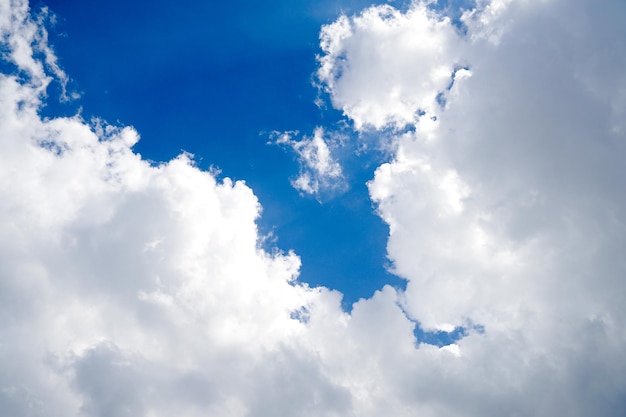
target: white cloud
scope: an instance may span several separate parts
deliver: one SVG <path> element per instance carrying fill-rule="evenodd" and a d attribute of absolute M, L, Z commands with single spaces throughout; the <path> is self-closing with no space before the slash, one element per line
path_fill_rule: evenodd
<path fill-rule="evenodd" d="M 0 341 L 0 410 L 13 416 L 88 416 L 245 415 L 251 408 L 264 415 L 291 414 L 303 394 L 304 382 L 291 383 L 299 378 L 310 378 L 318 406 L 326 410 L 343 407 L 343 391 L 329 382 L 309 356 L 294 349 L 290 340 L 302 331 L 303 324 L 291 318 L 291 313 L 323 296 L 323 292 L 295 283 L 300 259 L 292 253 L 268 253 L 258 248 L 259 237 L 255 223 L 261 207 L 250 189 L 243 182 L 219 181 L 195 167 L 190 156 L 184 154 L 167 163 L 154 167 L 131 151 L 139 136 L 132 128 L 115 128 L 99 120 L 88 124 L 79 117 L 42 119 L 38 114 L 45 89 L 52 78 L 27 46 L 43 42 L 43 27 L 26 15 L 26 3 L 1 1 L 3 16 L 9 15 L 0 28 L 8 48 L 21 50 L 15 65 L 29 77 L 5 76 L 0 77 Z M 265 395 L 257 389 L 262 386 L 268 387 Z"/>
<path fill-rule="evenodd" d="M 405 15 L 390 9 L 371 8 L 358 20 L 347 18 L 324 32 L 329 89 L 334 103 L 352 117 L 357 128 L 415 124 L 415 131 L 397 135 L 394 160 L 379 167 L 370 185 L 371 195 L 391 229 L 388 250 L 396 271 L 410 281 L 405 294 L 387 286 L 355 304 L 351 314 L 341 310 L 341 294 L 325 288 L 311 288 L 296 281 L 300 259 L 292 253 L 264 252 L 255 223 L 261 209 L 251 189 L 241 182 L 221 181 L 194 166 L 190 154 L 153 167 L 130 149 L 139 138 L 134 129 L 112 127 L 103 121 L 86 122 L 79 117 L 43 119 L 37 114 L 55 69 L 33 58 L 32 45 L 46 46 L 43 27 L 28 17 L 26 2 L 0 0 L 0 35 L 25 77 L 0 76 L 0 410 L 11 416 L 368 416 L 610 416 L 624 414 L 626 326 L 623 250 L 625 245 L 624 154 L 625 29 L 620 20 L 626 6 L 620 2 L 550 1 L 504 2 L 494 19 L 476 11 L 466 39 L 416 2 Z M 300 145 L 290 137 L 285 140 L 315 172 L 333 172 L 327 137 L 320 131 Z M 468 327 L 468 336 L 445 348 L 415 343 L 410 316 L 431 328 Z M 447 84 L 459 56 L 471 67 L 471 76 L 454 83 L 442 108 L 435 97 Z M 387 83 L 379 74 L 396 74 L 398 104 L 379 83 Z M 436 52 L 411 46 L 432 37 Z M 433 78 L 432 68 L 447 68 L 447 77 Z M 497 33 L 497 42 L 490 36 L 471 36 L 477 33 Z"/>
<path fill-rule="evenodd" d="M 396 272 L 409 280 L 402 308 L 428 328 L 440 329 L 480 322 L 486 327 L 486 335 L 466 337 L 454 348 L 465 365 L 456 369 L 447 384 L 482 399 L 482 406 L 462 396 L 449 402 L 468 406 L 458 415 L 484 415 L 623 414 L 626 364 L 619 352 L 626 347 L 624 328 L 626 311 L 619 295 L 626 292 L 624 263 L 619 260 L 626 230 L 626 203 L 622 178 L 626 175 L 621 158 L 626 137 L 621 127 L 626 113 L 623 98 L 626 32 L 618 17 L 626 11 L 624 3 L 617 1 L 599 4 L 583 1 L 558 1 L 480 2 L 477 10 L 464 16 L 468 35 L 456 34 L 450 23 L 432 15 L 423 5 L 414 4 L 407 13 L 390 10 L 388 6 L 372 8 L 355 18 L 344 17 L 323 31 L 320 75 L 334 104 L 353 120 L 356 128 L 414 125 L 415 130 L 398 136 L 395 159 L 378 168 L 369 190 L 390 230 L 388 252 Z M 444 86 L 432 76 L 435 67 L 450 70 L 458 61 L 472 69 L 446 93 L 446 106 L 427 106 Z M 437 45 L 428 54 L 418 45 Z M 428 114 L 412 118 L 421 109 Z"/>
<path fill-rule="evenodd" d="M 317 127 L 312 137 L 304 137 L 298 140 L 292 138 L 298 132 L 287 132 L 274 134 L 276 138 L 271 143 L 291 148 L 297 155 L 300 166 L 300 173 L 291 183 L 293 187 L 303 193 L 313 195 L 320 199 L 321 195 L 344 190 L 346 185 L 341 166 L 332 155 L 331 149 L 341 145 L 343 138 L 339 135 L 326 132 L 322 127 Z"/>
<path fill-rule="evenodd" d="M 323 54 L 319 57 L 320 67 L 317 74 L 331 98 L 334 106 L 343 110 L 344 114 L 353 120 L 355 128 L 359 130 L 368 127 L 380 128 L 389 124 L 399 127 L 414 123 L 424 111 L 430 118 L 438 112 L 437 95 L 445 90 L 449 84 L 456 65 L 464 65 L 457 51 L 461 40 L 447 18 L 441 18 L 429 10 L 426 5 L 416 3 L 404 14 L 388 5 L 371 7 L 355 17 L 343 16 L 333 23 L 323 27 L 320 37 Z"/>

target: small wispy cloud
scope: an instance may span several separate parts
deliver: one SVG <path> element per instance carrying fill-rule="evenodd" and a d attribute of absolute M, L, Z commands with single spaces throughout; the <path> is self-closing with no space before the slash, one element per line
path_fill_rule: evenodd
<path fill-rule="evenodd" d="M 315 196 L 318 200 L 325 194 L 344 191 L 347 187 L 342 168 L 338 161 L 333 157 L 332 150 L 341 145 L 344 139 L 341 135 L 327 131 L 321 127 L 317 127 L 314 131 L 313 136 L 307 136 L 297 139 L 299 132 L 295 131 L 283 132 L 274 132 L 269 143 L 289 148 L 296 153 L 300 167 L 298 176 L 291 181 L 292 186 L 301 193 Z"/>

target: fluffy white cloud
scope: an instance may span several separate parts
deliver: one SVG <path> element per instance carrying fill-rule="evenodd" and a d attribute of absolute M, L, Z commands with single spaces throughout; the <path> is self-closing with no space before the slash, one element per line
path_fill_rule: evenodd
<path fill-rule="evenodd" d="M 303 193 L 313 195 L 319 199 L 324 194 L 345 190 L 346 185 L 341 166 L 332 155 L 331 149 L 341 145 L 344 138 L 338 134 L 328 133 L 321 127 L 317 127 L 312 137 L 304 137 L 298 140 L 292 138 L 299 132 L 274 133 L 275 138 L 271 143 L 291 148 L 296 153 L 300 167 L 299 175 L 291 183 L 293 187 Z"/>
<path fill-rule="evenodd" d="M 296 415 L 307 394 L 323 411 L 346 406 L 344 390 L 331 384 L 312 358 L 291 343 L 305 326 L 291 315 L 327 292 L 295 283 L 300 259 L 292 253 L 268 253 L 258 248 L 259 237 L 255 223 L 260 211 L 257 199 L 243 182 L 220 181 L 195 167 L 188 154 L 154 167 L 130 149 L 139 137 L 132 128 L 116 128 L 101 121 L 85 122 L 80 117 L 43 119 L 39 115 L 44 92 L 55 71 L 54 61 L 42 62 L 34 58 L 41 49 L 49 52 L 41 23 L 28 17 L 26 2 L 3 1 L 0 31 L 17 74 L 0 76 L 0 358 L 0 411 L 11 416 L 107 416 L 282 415 Z"/>
<path fill-rule="evenodd" d="M 320 80 L 325 82 L 333 103 L 353 119 L 356 129 L 413 126 L 410 132 L 397 135 L 395 159 L 379 167 L 369 187 L 380 214 L 390 227 L 388 251 L 396 272 L 409 280 L 402 307 L 427 328 L 444 329 L 481 323 L 487 333 L 460 340 L 458 350 L 465 372 L 451 371 L 449 384 L 481 401 L 460 397 L 449 402 L 467 402 L 466 415 L 618 415 L 626 410 L 623 350 L 626 346 L 624 294 L 626 266 L 619 258 L 626 239 L 625 167 L 621 160 L 626 144 L 624 95 L 626 31 L 619 18 L 626 10 L 623 2 L 554 1 L 478 2 L 478 7 L 462 16 L 468 33 L 455 32 L 450 22 L 435 15 L 425 4 L 415 4 L 404 14 L 384 6 L 374 7 L 355 17 L 345 17 L 323 29 Z M 467 69 L 446 88 L 443 81 L 460 61 Z M 433 76 L 441 68 L 441 81 Z"/>
<path fill-rule="evenodd" d="M 446 90 L 456 66 L 463 65 L 458 56 L 459 38 L 449 19 L 440 17 L 424 4 L 416 3 L 404 14 L 388 5 L 372 7 L 352 18 L 343 16 L 333 23 L 323 27 L 320 36 L 323 55 L 319 57 L 320 65 L 317 75 L 330 95 L 334 106 L 343 110 L 344 114 L 353 120 L 356 130 L 369 127 L 380 128 L 388 124 L 400 127 L 414 123 L 424 111 L 432 116 L 436 111 L 438 94 Z"/>
<path fill-rule="evenodd" d="M 78 117 L 42 119 L 38 113 L 45 100 L 45 88 L 54 79 L 64 83 L 40 21 L 29 17 L 26 1 L 0 0 L 0 33 L 5 54 L 18 71 L 0 77 L 0 411 L 11 416 L 374 416 L 614 416 L 626 411 L 624 273 L 621 249 L 626 244 L 623 153 L 626 98 L 624 6 L 621 2 L 550 1 L 480 2 L 477 11 L 466 13 L 467 37 L 456 32 L 449 22 L 417 2 L 404 14 L 387 7 L 368 9 L 359 17 L 342 19 L 323 30 L 322 76 L 335 103 L 361 128 L 413 125 L 414 130 L 397 135 L 394 159 L 378 169 L 369 189 L 391 231 L 388 248 L 395 270 L 410 281 L 404 294 L 388 286 L 355 304 L 350 314 L 341 310 L 341 293 L 298 283 L 299 258 L 295 254 L 261 250 L 255 222 L 261 210 L 253 192 L 242 182 L 221 181 L 197 168 L 188 154 L 154 167 L 132 151 L 138 132 Z M 314 171 L 335 172 L 322 131 L 302 142 L 285 139 Z M 414 319 L 435 330 L 466 325 L 468 336 L 443 349 L 414 342 Z M 394 95 L 377 85 L 389 82 L 383 75 L 393 76 Z"/>

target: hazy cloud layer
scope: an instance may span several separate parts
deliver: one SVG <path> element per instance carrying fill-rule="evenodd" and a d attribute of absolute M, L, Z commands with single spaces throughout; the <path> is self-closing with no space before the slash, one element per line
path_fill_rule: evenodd
<path fill-rule="evenodd" d="M 0 28 L 4 55 L 16 69 L 0 79 L 0 411 L 11 416 L 442 416 L 615 416 L 626 411 L 625 265 L 621 252 L 626 243 L 625 168 L 623 162 L 626 112 L 626 31 L 621 21 L 626 5 L 619 1 L 479 1 L 476 11 L 465 13 L 466 34 L 419 2 L 403 13 L 387 7 L 372 8 L 323 28 L 320 77 L 332 99 L 360 129 L 407 128 L 396 135 L 394 160 L 379 167 L 368 187 L 390 231 L 388 250 L 396 272 L 408 280 L 406 293 L 387 287 L 356 303 L 351 313 L 341 311 L 341 293 L 297 282 L 300 260 L 294 253 L 262 250 L 255 222 L 261 210 L 253 192 L 243 182 L 221 181 L 195 167 L 190 154 L 153 167 L 131 150 L 139 138 L 134 129 L 76 117 L 43 119 L 39 116 L 49 82 L 66 82 L 47 43 L 41 18 L 30 17 L 25 1 L 0 0 Z M 467 337 L 445 348 L 415 343 L 413 319 L 434 330 L 466 326 Z M 302 142 L 285 139 L 315 169 L 325 157 L 318 133 Z"/>

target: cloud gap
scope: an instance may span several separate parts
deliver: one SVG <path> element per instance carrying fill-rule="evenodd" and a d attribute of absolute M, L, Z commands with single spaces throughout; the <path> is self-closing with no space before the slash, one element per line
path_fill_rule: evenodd
<path fill-rule="evenodd" d="M 462 36 L 467 36 L 469 28 L 463 19 L 465 13 L 476 9 L 477 5 L 477 0 L 435 0 L 428 2 L 428 7 L 440 15 L 450 18 L 452 24 Z"/>

